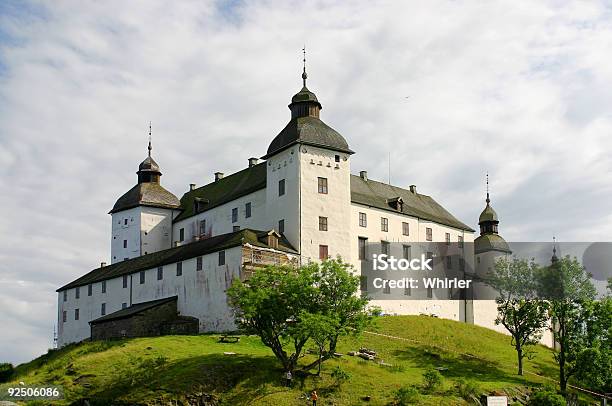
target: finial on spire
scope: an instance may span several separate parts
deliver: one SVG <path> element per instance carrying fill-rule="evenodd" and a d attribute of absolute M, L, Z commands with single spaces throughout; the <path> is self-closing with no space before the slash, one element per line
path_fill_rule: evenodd
<path fill-rule="evenodd" d="M 486 177 L 486 203 L 488 204 L 490 203 L 489 190 L 489 177 L 488 172 L 487 170 Z"/>
<path fill-rule="evenodd" d="M 151 140 L 152 134 L 152 129 L 151 122 L 150 120 L 149 127 L 149 134 L 148 151 L 148 155 L 150 158 L 151 154 L 152 146 Z"/>
<path fill-rule="evenodd" d="M 303 86 L 306 87 L 306 81 L 307 77 L 306 68 L 306 51 L 305 46 L 304 44 L 303 51 L 303 71 L 302 76 L 303 82 Z"/>

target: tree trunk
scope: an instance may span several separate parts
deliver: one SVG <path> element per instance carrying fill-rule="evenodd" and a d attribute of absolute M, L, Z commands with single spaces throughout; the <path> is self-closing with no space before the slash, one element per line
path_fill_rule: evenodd
<path fill-rule="evenodd" d="M 520 345 L 515 349 L 517 350 L 518 364 L 518 375 L 523 375 L 523 354 L 521 346 Z"/>

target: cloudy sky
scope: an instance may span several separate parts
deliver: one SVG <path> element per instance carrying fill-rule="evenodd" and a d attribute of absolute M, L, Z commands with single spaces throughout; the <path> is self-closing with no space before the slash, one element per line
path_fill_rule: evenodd
<path fill-rule="evenodd" d="M 247 157 L 264 155 L 269 142 L 288 122 L 290 97 L 301 88 L 301 47 L 307 43 L 309 84 L 323 105 L 321 118 L 345 136 L 353 150 L 352 171 L 367 170 L 371 178 L 386 180 L 391 152 L 391 180 L 399 185 L 417 184 L 419 192 L 433 196 L 459 218 L 474 227 L 484 203 L 485 171 L 490 173 L 493 204 L 501 217 L 501 233 L 510 241 L 549 241 L 554 234 L 562 241 L 609 241 L 612 228 L 612 13 L 607 4 L 583 1 L 467 2 L 460 1 L 390 2 L 257 1 L 249 2 L 80 1 L 16 2 L 0 1 L 0 230 L 0 361 L 23 362 L 46 351 L 51 342 L 56 313 L 56 288 L 110 258 L 110 210 L 115 200 L 135 183 L 138 163 L 145 157 L 149 119 L 153 122 L 154 156 L 163 169 L 162 183 L 179 197 L 191 183 L 210 183 L 215 171 L 231 173 L 247 166 Z"/>

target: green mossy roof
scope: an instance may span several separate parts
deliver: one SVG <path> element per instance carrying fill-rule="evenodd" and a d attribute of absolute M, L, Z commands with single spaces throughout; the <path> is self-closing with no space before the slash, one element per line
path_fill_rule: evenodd
<path fill-rule="evenodd" d="M 163 208 L 176 209 L 180 207 L 179 199 L 173 194 L 162 187 L 159 183 L 153 182 L 146 182 L 137 184 L 117 200 L 111 211 L 109 212 L 110 214 L 121 211 L 140 206 L 158 207 Z"/>
<path fill-rule="evenodd" d="M 473 232 L 474 230 L 457 219 L 450 213 L 429 196 L 411 192 L 411 191 L 384 183 L 371 180 L 365 180 L 359 176 L 351 175 L 351 198 L 352 202 L 389 211 L 400 212 L 389 205 L 390 199 L 401 197 L 403 201 L 401 213 L 411 216 L 468 231 Z"/>
<path fill-rule="evenodd" d="M 223 204 L 234 200 L 238 198 L 266 187 L 266 163 L 263 162 L 252 167 L 245 169 L 233 174 L 184 194 L 180 200 L 180 204 L 183 211 L 173 220 L 176 222 L 195 215 L 195 207 L 194 203 L 196 198 L 203 199 L 203 206 L 202 211 L 206 211 Z"/>
<path fill-rule="evenodd" d="M 476 254 L 492 251 L 497 251 L 505 253 L 512 253 L 507 243 L 500 235 L 492 233 L 488 233 L 479 236 L 475 239 L 474 244 L 474 250 Z"/>
<path fill-rule="evenodd" d="M 498 221 L 498 217 L 496 212 L 495 211 L 490 205 L 488 202 L 485 208 L 479 217 L 479 224 L 489 221 Z"/>
<path fill-rule="evenodd" d="M 304 86 L 299 92 L 292 97 L 292 103 L 307 102 L 315 102 L 320 104 L 315 94 L 308 89 Z"/>
<path fill-rule="evenodd" d="M 152 308 L 154 308 L 172 301 L 177 301 L 178 296 L 172 296 L 166 298 L 145 302 L 134 304 L 126 308 L 106 315 L 96 319 L 89 322 L 90 324 L 94 324 L 111 320 L 126 318 Z"/>
<path fill-rule="evenodd" d="M 282 131 L 273 139 L 269 146 L 266 154 L 263 158 L 265 159 L 273 154 L 281 151 L 297 143 L 305 144 L 352 154 L 347 142 L 339 133 L 316 117 L 308 116 L 302 117 L 292 118 Z"/>
<path fill-rule="evenodd" d="M 238 231 L 208 238 L 203 240 L 185 244 L 180 246 L 148 254 L 95 269 L 81 277 L 58 289 L 58 292 L 63 290 L 98 282 L 174 263 L 247 243 L 257 247 L 272 248 L 263 242 L 268 232 L 248 229 Z M 278 250 L 295 253 L 294 249 L 283 236 L 279 241 Z"/>

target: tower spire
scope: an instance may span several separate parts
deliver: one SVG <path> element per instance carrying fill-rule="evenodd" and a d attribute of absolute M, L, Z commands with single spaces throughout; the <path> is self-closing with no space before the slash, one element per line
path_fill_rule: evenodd
<path fill-rule="evenodd" d="M 152 133 L 152 129 L 151 122 L 150 120 L 149 127 L 149 133 L 148 150 L 148 156 L 151 157 L 152 143 L 151 144 Z"/>
<path fill-rule="evenodd" d="M 306 49 L 304 44 L 303 51 L 303 74 L 302 72 L 303 85 L 304 89 L 306 86 L 306 81 L 307 77 L 306 68 Z"/>
<path fill-rule="evenodd" d="M 553 236 L 553 254 L 551 260 L 552 263 L 556 263 L 558 260 L 558 258 L 556 254 L 557 253 L 556 246 L 556 238 L 557 237 Z"/>
<path fill-rule="evenodd" d="M 486 177 L 486 200 L 487 206 L 490 202 L 489 191 L 489 177 L 488 172 L 487 170 Z"/>

